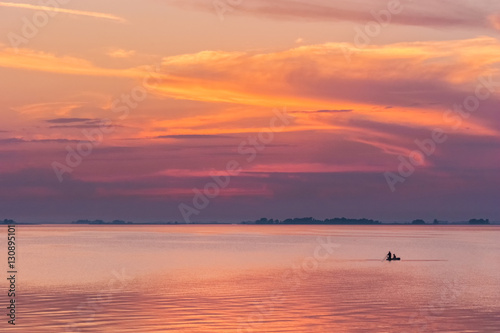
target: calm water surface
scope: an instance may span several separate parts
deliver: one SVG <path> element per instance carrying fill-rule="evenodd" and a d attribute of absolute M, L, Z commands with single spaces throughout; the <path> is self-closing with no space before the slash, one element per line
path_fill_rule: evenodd
<path fill-rule="evenodd" d="M 500 227 L 434 226 L 129 226 L 18 226 L 18 285 L 17 326 L 6 329 L 6 319 L 0 325 L 0 331 L 39 332 L 350 332 L 500 332 Z M 399 262 L 387 262 L 381 260 L 389 249 L 403 259 Z M 2 303 L 6 304 L 6 282 L 1 287 Z M 6 228 L 2 228 L 1 244 L 4 249 Z M 6 251 L 2 251 L 1 261 L 6 263 Z"/>

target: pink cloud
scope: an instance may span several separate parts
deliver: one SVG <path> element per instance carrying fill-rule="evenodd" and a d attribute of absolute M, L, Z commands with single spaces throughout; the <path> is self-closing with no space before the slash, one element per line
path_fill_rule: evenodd
<path fill-rule="evenodd" d="M 500 14 L 494 14 L 489 17 L 489 21 L 494 28 L 498 30 L 500 30 Z"/>
<path fill-rule="evenodd" d="M 380 13 L 380 11 L 386 10 L 391 2 L 387 0 L 366 0 L 354 2 L 344 1 L 312 0 L 255 0 L 251 1 L 243 1 L 225 15 L 249 15 L 261 17 L 263 16 L 276 19 L 293 20 L 353 21 L 363 24 L 375 18 L 372 12 Z M 424 0 L 418 1 L 400 0 L 396 2 L 398 10 L 391 15 L 389 22 L 402 25 L 433 27 L 453 26 L 474 27 L 486 27 L 485 22 L 492 9 L 488 4 L 480 5 L 463 0 L 445 1 Z M 165 0 L 170 3 L 187 8 L 209 11 L 215 11 L 212 1 L 196 0 Z"/>

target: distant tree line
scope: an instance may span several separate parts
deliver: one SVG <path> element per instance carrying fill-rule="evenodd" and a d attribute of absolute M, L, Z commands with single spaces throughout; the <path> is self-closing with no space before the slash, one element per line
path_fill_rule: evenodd
<path fill-rule="evenodd" d="M 304 218 L 291 218 L 283 220 L 263 218 L 255 221 L 245 221 L 240 224 L 276 225 L 378 225 L 382 224 L 380 221 L 363 218 L 359 219 L 339 218 L 320 220 L 310 217 L 306 217 Z M 128 222 L 121 220 L 115 220 L 108 222 L 99 219 L 95 220 L 83 220 L 81 219 L 70 223 L 74 224 L 97 225 L 115 225 L 134 224 L 134 222 Z M 484 219 L 471 219 L 467 222 L 471 225 L 486 225 L 490 224 L 489 219 Z M 427 224 L 423 219 L 416 219 L 410 223 L 414 225 L 423 225 Z M 11 219 L 4 219 L 3 224 L 8 225 L 17 224 L 17 222 Z M 174 222 L 161 222 L 149 223 L 152 224 L 183 224 L 176 221 Z M 447 224 L 450 222 L 434 220 L 432 224 Z M 212 222 L 209 224 L 216 224 L 216 222 Z"/>
<path fill-rule="evenodd" d="M 290 225 L 361 225 L 376 225 L 383 224 L 379 221 L 365 218 L 359 219 L 351 219 L 343 217 L 330 219 L 320 220 L 310 217 L 300 218 L 287 219 L 283 220 L 262 218 L 253 222 L 243 222 L 243 224 L 254 224 L 267 225 L 271 224 Z M 490 224 L 489 219 L 472 219 L 467 223 L 475 225 L 479 225 Z M 411 222 L 411 224 L 416 225 L 423 225 L 427 224 L 425 220 L 421 219 L 416 219 Z M 444 221 L 440 221 L 434 218 L 432 224 L 436 225 L 441 224 L 447 224 L 450 222 Z"/>
<path fill-rule="evenodd" d="M 300 218 L 286 219 L 281 221 L 276 219 L 272 219 L 262 218 L 253 222 L 256 224 L 270 224 L 293 225 L 334 225 L 332 224 L 341 225 L 345 224 L 350 225 L 364 225 L 381 224 L 381 222 L 375 220 L 363 218 L 361 219 L 349 219 L 344 217 L 340 218 L 336 218 L 330 219 L 320 220 L 310 217 Z"/>
<path fill-rule="evenodd" d="M 479 225 L 490 224 L 489 219 L 470 219 L 468 223 L 471 224 L 475 225 Z M 412 221 L 412 224 L 417 225 L 423 225 L 427 223 L 423 220 L 421 219 L 417 219 Z M 436 219 L 434 219 L 433 224 L 439 224 L 444 222 L 441 222 Z"/>
<path fill-rule="evenodd" d="M 477 225 L 490 224 L 490 223 L 489 219 L 470 219 L 469 222 L 469 224 Z"/>
<path fill-rule="evenodd" d="M 114 225 L 121 224 L 131 224 L 134 222 L 127 222 L 120 220 L 115 220 L 111 222 L 106 222 L 102 220 L 79 220 L 71 222 L 74 224 L 90 224 L 94 225 L 107 224 L 116 224 Z"/>

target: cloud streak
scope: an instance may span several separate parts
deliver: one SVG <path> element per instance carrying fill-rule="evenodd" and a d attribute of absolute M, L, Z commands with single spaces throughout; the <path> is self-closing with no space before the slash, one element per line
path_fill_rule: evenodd
<path fill-rule="evenodd" d="M 306 111 L 291 111 L 288 113 L 301 113 L 305 114 L 322 113 L 342 113 L 351 112 L 354 110 L 350 109 L 345 109 L 341 110 L 324 110 Z"/>
<path fill-rule="evenodd" d="M 85 59 L 67 56 L 56 56 L 55 54 L 27 49 L 21 49 L 17 50 L 0 45 L 0 67 L 11 68 L 17 69 L 44 72 L 73 75 L 110 77 L 127 78 L 136 78 L 143 79 L 148 73 L 146 68 L 133 68 L 117 69 L 98 67 L 91 62 Z"/>
<path fill-rule="evenodd" d="M 6 138 L 4 139 L 0 139 L 0 144 L 9 144 L 30 143 L 76 143 L 81 142 L 77 140 L 63 139 L 35 139 L 29 140 L 22 138 Z"/>
<path fill-rule="evenodd" d="M 183 135 L 166 135 L 158 136 L 155 138 L 162 139 L 214 139 L 225 138 L 229 138 L 229 136 L 219 135 L 210 135 L 198 134 L 194 134 L 190 135 L 187 134 Z"/>
<path fill-rule="evenodd" d="M 62 124 L 72 123 L 85 122 L 91 121 L 94 119 L 86 118 L 57 118 L 53 119 L 49 119 L 45 121 L 49 123 Z"/>
<path fill-rule="evenodd" d="M 272 1 L 262 0 L 246 1 L 238 5 L 238 9 L 229 12 L 234 15 L 247 15 L 285 20 L 328 21 L 349 21 L 364 24 L 373 19 L 372 12 L 386 9 L 389 1 L 385 0 L 363 0 L 354 2 L 344 1 L 314 0 L 276 0 Z M 483 27 L 492 28 L 488 23 L 488 18 L 492 12 L 500 10 L 499 6 L 488 3 L 482 3 L 467 1 L 445 1 L 423 0 L 419 1 L 399 0 L 401 13 L 392 16 L 391 22 L 401 25 L 433 27 Z M 185 8 L 209 11 L 215 11 L 210 1 L 196 0 L 165 0 L 168 2 Z"/>
<path fill-rule="evenodd" d="M 19 8 L 31 10 L 45 11 L 50 12 L 63 13 L 81 16 L 91 17 L 95 18 L 104 19 L 123 23 L 127 21 L 125 19 L 111 14 L 88 11 L 77 10 L 62 8 L 45 6 L 28 4 L 7 2 L 0 2 L 0 6 L 2 7 Z"/>

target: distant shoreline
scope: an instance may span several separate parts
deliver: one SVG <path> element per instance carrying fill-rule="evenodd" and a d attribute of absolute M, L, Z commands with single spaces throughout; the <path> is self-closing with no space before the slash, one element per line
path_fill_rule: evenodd
<path fill-rule="evenodd" d="M 360 223 L 356 224 L 351 224 L 347 223 L 343 224 L 339 223 L 325 224 L 327 223 L 309 224 L 306 223 L 302 224 L 299 223 L 295 224 L 267 224 L 245 223 L 215 222 L 204 222 L 182 223 L 156 222 L 147 222 L 143 223 L 137 222 L 119 224 L 113 223 L 95 223 L 53 222 L 37 222 L 35 223 L 21 222 L 10 223 L 10 225 L 23 225 L 27 226 L 48 225 L 67 225 L 76 226 L 80 225 L 93 226 L 187 226 L 191 225 L 202 226 L 214 225 L 227 226 L 231 225 L 248 226 L 325 226 L 418 226 L 424 227 L 427 226 L 499 226 L 500 222 L 491 222 L 488 224 L 471 224 L 467 222 L 456 222 L 444 224 L 435 224 L 429 223 L 425 224 L 399 223 L 390 223 L 368 224 L 364 224 Z M 4 225 L 9 225 L 7 224 L 0 223 Z"/>
<path fill-rule="evenodd" d="M 500 224 L 500 222 L 490 222 L 489 219 L 471 219 L 468 221 L 454 221 L 454 222 L 434 220 L 433 222 L 429 223 L 421 219 L 417 219 L 410 222 L 406 221 L 402 222 L 383 222 L 366 218 L 358 219 L 345 218 L 345 217 L 320 220 L 310 217 L 304 218 L 291 218 L 282 220 L 262 218 L 254 221 L 226 222 L 218 222 L 214 221 L 204 222 L 193 222 L 189 223 L 174 221 L 137 222 L 118 220 L 109 221 L 99 220 L 79 220 L 68 223 L 42 222 L 29 223 L 23 222 L 17 222 L 11 219 L 3 219 L 3 225 L 41 225 L 46 224 L 69 225 L 284 225 L 312 225 L 316 226 L 321 225 L 348 225 L 352 226 L 359 225 L 410 225 L 414 226 L 437 225 L 491 225 Z"/>

